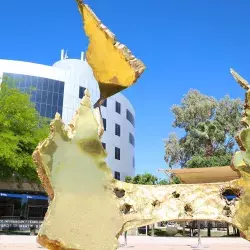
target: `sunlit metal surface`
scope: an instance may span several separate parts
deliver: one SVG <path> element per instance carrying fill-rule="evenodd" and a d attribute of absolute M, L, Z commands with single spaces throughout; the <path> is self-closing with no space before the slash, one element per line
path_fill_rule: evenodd
<path fill-rule="evenodd" d="M 112 174 L 105 161 L 106 153 L 102 146 L 98 131 L 99 126 L 92 109 L 89 93 L 86 93 L 80 107 L 68 129 L 65 129 L 60 117 L 58 114 L 51 124 L 51 135 L 39 145 L 33 155 L 38 168 L 39 175 L 45 187 L 49 192 L 51 202 L 45 219 L 38 236 L 38 242 L 49 249 L 80 249 L 103 250 L 115 250 L 118 245 L 117 239 L 121 233 L 133 228 L 162 221 L 181 221 L 202 220 L 225 221 L 238 227 L 241 231 L 243 236 L 250 240 L 250 176 L 249 171 L 241 152 L 236 153 L 234 160 L 234 168 L 240 173 L 241 178 L 228 182 L 201 184 L 185 184 L 162 186 L 149 186 L 128 184 L 113 179 Z M 232 190 L 235 194 L 236 198 L 230 201 L 222 194 L 227 190 Z"/>
<path fill-rule="evenodd" d="M 83 18 L 85 32 L 89 39 L 89 45 L 86 54 L 87 60 L 93 71 L 95 78 L 99 84 L 101 95 L 101 99 L 103 100 L 125 89 L 135 83 L 142 73 L 144 72 L 145 68 L 144 64 L 132 54 L 130 50 L 124 45 L 117 41 L 114 34 L 101 22 L 93 12 L 88 5 L 84 4 L 79 0 L 77 0 L 78 6 Z"/>
<path fill-rule="evenodd" d="M 123 232 L 133 228 L 161 221 L 181 221 L 202 220 L 225 221 L 238 227 L 242 231 L 242 236 L 250 240 L 250 142 L 249 124 L 248 119 L 250 96 L 247 91 L 246 110 L 244 121 L 247 127 L 240 134 L 238 138 L 242 151 L 236 153 L 233 162 L 233 168 L 242 176 L 238 179 L 226 182 L 203 184 L 152 186 L 135 185 L 121 182 L 114 179 L 111 171 L 105 162 L 106 152 L 102 146 L 100 137 L 103 132 L 99 110 L 92 111 L 90 95 L 87 90 L 81 104 L 71 124 L 66 129 L 58 113 L 52 122 L 50 135 L 47 139 L 40 143 L 33 154 L 33 158 L 36 163 L 40 179 L 51 200 L 46 216 L 38 235 L 38 242 L 49 249 L 115 250 L 118 246 L 118 238 Z M 106 98 L 133 84 L 144 70 L 144 65 L 130 54 L 125 47 L 117 43 L 112 33 L 105 27 L 101 23 L 87 6 L 78 1 L 80 10 L 84 17 L 85 25 L 85 30 L 90 39 L 90 43 L 87 53 L 87 59 L 93 70 L 95 77 L 100 84 L 101 98 Z M 236 198 L 229 202 L 223 195 L 227 190 L 234 191 Z"/>

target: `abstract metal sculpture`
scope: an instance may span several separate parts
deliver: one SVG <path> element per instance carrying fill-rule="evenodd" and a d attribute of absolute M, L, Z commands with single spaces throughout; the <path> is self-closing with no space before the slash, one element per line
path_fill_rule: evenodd
<path fill-rule="evenodd" d="M 101 116 L 97 116 L 91 105 L 90 95 L 87 89 L 80 106 L 66 130 L 59 114 L 57 114 L 51 124 L 51 132 L 49 137 L 38 145 L 33 154 L 33 158 L 37 165 L 38 174 L 50 199 L 50 204 L 42 226 L 38 235 L 38 242 L 49 249 L 76 249 L 99 250 L 115 250 L 118 246 L 118 238 L 123 232 L 133 228 L 161 221 L 182 221 L 203 220 L 224 221 L 234 225 L 242 232 L 242 236 L 250 240 L 250 142 L 249 113 L 250 93 L 247 83 L 240 84 L 247 89 L 244 123 L 246 126 L 237 137 L 241 150 L 235 154 L 232 164 L 233 168 L 241 174 L 241 178 L 233 181 L 221 183 L 157 186 L 135 185 L 121 182 L 114 179 L 111 171 L 105 162 L 106 152 L 103 148 L 100 138 L 102 134 Z M 86 32 L 90 39 L 90 46 L 87 53 L 87 59 L 101 88 L 101 100 L 131 85 L 144 70 L 143 64 L 132 56 L 124 47 L 116 43 L 113 35 L 101 23 L 87 6 L 78 1 L 80 11 L 84 16 Z M 227 190 L 235 192 L 237 198 L 230 202 L 225 199 L 221 194 Z M 233 73 L 238 81 L 243 82 L 237 75 Z"/>

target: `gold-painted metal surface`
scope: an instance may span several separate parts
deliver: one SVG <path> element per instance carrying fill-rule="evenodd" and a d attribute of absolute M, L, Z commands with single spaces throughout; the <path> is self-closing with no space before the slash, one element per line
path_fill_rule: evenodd
<path fill-rule="evenodd" d="M 227 182 L 203 184 L 153 186 L 135 185 L 121 182 L 114 179 L 111 171 L 105 161 L 107 155 L 100 140 L 103 130 L 101 115 L 99 109 L 92 110 L 89 92 L 86 90 L 83 100 L 71 123 L 66 129 L 58 113 L 51 124 L 51 132 L 48 138 L 39 144 L 33 154 L 33 158 L 37 165 L 38 173 L 42 183 L 50 198 L 50 202 L 48 210 L 38 236 L 38 242 L 45 247 L 52 250 L 66 249 L 89 250 L 115 250 L 118 246 L 118 238 L 121 233 L 133 228 L 166 220 L 183 221 L 202 220 L 225 221 L 238 227 L 242 233 L 242 236 L 250 240 L 250 172 L 249 168 L 250 162 L 249 105 L 246 105 L 244 123 L 246 127 L 237 138 L 242 151 L 236 153 L 233 160 L 232 168 L 240 174 L 241 178 Z M 87 59 L 93 70 L 95 78 L 99 82 L 101 91 L 101 99 L 106 98 L 133 84 L 144 70 L 144 65 L 132 55 L 125 46 L 117 42 L 114 36 L 100 21 L 89 8 L 79 0 L 77 1 L 84 20 L 85 29 L 90 41 L 87 53 Z M 237 198 L 230 202 L 225 199 L 222 194 L 226 190 L 234 190 L 237 194 Z M 250 95 L 246 83 L 235 73 L 234 76 L 247 91 L 246 98 L 246 103 L 250 103 Z"/>
<path fill-rule="evenodd" d="M 103 100 L 134 84 L 143 72 L 144 72 L 145 68 L 144 64 L 132 54 L 130 50 L 124 45 L 117 41 L 114 34 L 101 22 L 88 5 L 84 4 L 81 0 L 77 0 L 78 6 L 83 18 L 85 32 L 89 39 L 89 45 L 86 54 L 87 60 L 93 71 L 95 78 L 99 84 L 101 95 L 101 99 Z"/>
<path fill-rule="evenodd" d="M 202 220 L 225 221 L 238 227 L 244 237 L 250 240 L 250 174 L 248 162 L 248 158 L 244 152 L 236 152 L 233 163 L 233 168 L 240 173 L 241 178 L 229 182 L 204 184 L 185 184 L 161 186 L 148 186 L 125 183 L 113 179 L 112 174 L 105 161 L 106 153 L 102 146 L 98 132 L 99 125 L 91 107 L 90 94 L 86 92 L 80 107 L 69 127 L 66 130 L 58 114 L 51 124 L 51 135 L 38 146 L 33 155 L 34 159 L 38 166 L 40 177 L 51 198 L 50 206 L 38 235 L 38 242 L 49 249 L 70 249 L 113 250 L 118 247 L 117 239 L 121 233 L 130 229 L 144 225 L 166 220 L 183 221 Z M 226 190 L 237 190 L 238 198 L 230 202 L 221 195 Z M 243 132 L 239 135 L 246 150 L 248 150 L 248 132 Z"/>
<path fill-rule="evenodd" d="M 169 173 L 173 174 L 179 178 L 183 184 L 189 184 L 208 183 L 212 183 L 229 181 L 234 180 L 240 178 L 240 174 L 232 169 L 231 166 L 223 166 L 219 167 L 215 167 L 195 168 L 191 168 L 173 169 L 163 170 L 167 173 Z"/>

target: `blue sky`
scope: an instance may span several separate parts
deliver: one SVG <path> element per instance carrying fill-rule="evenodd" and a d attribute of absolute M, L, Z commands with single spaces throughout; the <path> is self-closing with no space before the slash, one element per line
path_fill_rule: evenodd
<path fill-rule="evenodd" d="M 243 76 L 250 80 L 250 69 L 249 65 L 250 53 L 250 21 L 249 17 L 250 1 L 246 0 L 237 1 L 233 0 L 157 0 L 153 1 L 145 0 L 129 0 L 125 1 L 109 0 L 85 0 L 99 17 L 116 35 L 119 41 L 127 45 L 137 57 L 141 59 L 148 68 L 138 82 L 124 93 L 130 100 L 136 109 L 136 163 L 137 173 L 150 172 L 164 178 L 164 175 L 157 172 L 158 168 L 168 167 L 164 161 L 164 139 L 171 132 L 176 130 L 171 127 L 173 119 L 170 109 L 173 104 L 178 104 L 185 93 L 191 88 L 197 89 L 205 94 L 220 98 L 227 94 L 234 98 L 244 98 L 244 92 L 235 82 L 229 72 L 231 66 Z M 1 14 L 0 19 L 1 34 L 0 41 L 0 58 L 26 61 L 50 65 L 60 59 L 60 49 L 68 49 L 69 58 L 80 58 L 80 51 L 87 49 L 87 39 L 83 31 L 81 18 L 74 0 L 45 0 L 41 1 L 28 0 L 24 1 L 0 1 Z"/>

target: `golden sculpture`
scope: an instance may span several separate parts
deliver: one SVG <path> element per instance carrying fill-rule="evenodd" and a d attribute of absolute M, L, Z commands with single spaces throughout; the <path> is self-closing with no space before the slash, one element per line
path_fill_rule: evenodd
<path fill-rule="evenodd" d="M 50 137 L 39 145 L 33 155 L 38 167 L 39 175 L 51 199 L 49 208 L 38 236 L 38 242 L 49 249 L 73 249 L 112 250 L 117 249 L 117 239 L 122 232 L 140 226 L 166 220 L 183 221 L 202 220 L 225 221 L 239 228 L 245 237 L 250 241 L 250 172 L 247 164 L 248 158 L 243 151 L 237 152 L 234 158 L 233 165 L 236 170 L 240 172 L 242 178 L 225 183 L 155 186 L 135 185 L 121 182 L 113 179 L 112 174 L 105 161 L 106 153 L 102 146 L 98 132 L 98 124 L 92 110 L 89 92 L 87 90 L 80 107 L 68 129 L 66 131 L 58 113 L 51 125 L 51 132 Z M 229 203 L 221 194 L 228 189 L 234 191 L 238 197 Z M 241 132 L 240 138 L 247 153 L 247 136 L 249 127 Z"/>
<path fill-rule="evenodd" d="M 145 68 L 144 64 L 139 59 L 135 58 L 127 47 L 117 41 L 114 34 L 103 24 L 101 22 L 87 4 L 83 4 L 81 0 L 77 0 L 78 6 L 83 18 L 85 32 L 89 39 L 89 46 L 86 55 L 87 60 L 93 71 L 95 78 L 99 84 L 101 95 L 100 102 L 111 96 L 132 85 L 140 76 L 144 72 Z"/>
<path fill-rule="evenodd" d="M 243 120 L 246 127 L 237 138 L 242 151 L 236 153 L 233 162 L 233 168 L 241 173 L 241 178 L 233 181 L 221 183 L 157 186 L 135 185 L 121 182 L 114 179 L 111 171 L 105 162 L 106 152 L 102 146 L 100 138 L 103 132 L 100 113 L 91 107 L 90 95 L 87 89 L 79 109 L 66 129 L 58 113 L 51 124 L 51 132 L 49 137 L 39 144 L 33 155 L 34 162 L 36 162 L 39 176 L 50 198 L 50 204 L 43 223 L 38 235 L 38 242 L 45 247 L 52 250 L 64 249 L 101 250 L 115 250 L 118 246 L 118 238 L 123 232 L 133 228 L 162 221 L 182 221 L 203 220 L 224 221 L 238 227 L 244 237 L 250 240 L 250 167 L 249 118 L 249 107 L 250 97 L 248 85 L 242 83 L 242 78 L 235 74 L 236 78 L 247 91 L 246 98 L 246 112 Z M 100 85 L 102 95 L 101 100 L 131 85 L 144 70 L 143 64 L 138 61 L 134 65 L 126 55 L 125 50 L 114 46 L 114 37 L 100 22 L 94 15 L 87 6 L 78 1 L 81 12 L 84 16 L 86 32 L 90 38 L 90 46 L 87 53 L 87 59 Z M 229 203 L 222 195 L 227 189 L 235 192 L 238 197 Z M 107 62 L 106 53 L 109 53 Z"/>

